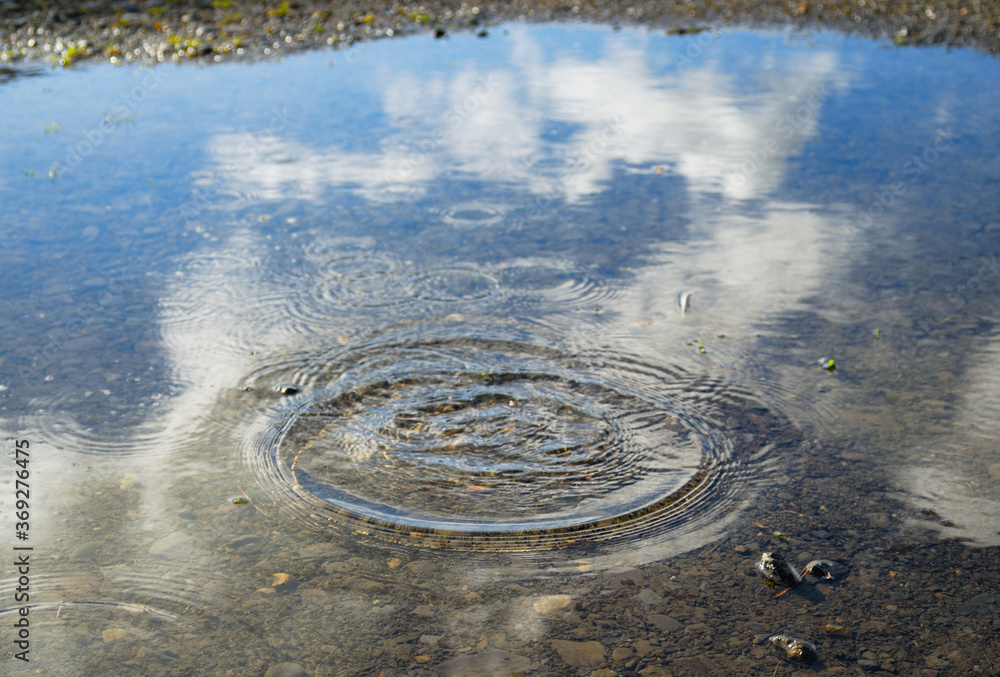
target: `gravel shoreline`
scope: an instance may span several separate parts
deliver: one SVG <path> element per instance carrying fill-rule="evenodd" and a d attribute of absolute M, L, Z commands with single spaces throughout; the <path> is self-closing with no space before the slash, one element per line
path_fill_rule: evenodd
<path fill-rule="evenodd" d="M 447 0 L 422 4 L 351 0 L 336 3 L 287 0 L 248 3 L 241 0 L 139 0 L 127 1 L 90 0 L 78 3 L 13 0 L 0 0 L 0 63 L 25 62 L 66 66 L 84 60 L 109 60 L 113 63 L 191 60 L 214 61 L 269 59 L 284 53 L 331 46 L 342 47 L 361 41 L 425 31 L 444 38 L 449 32 L 470 31 L 486 36 L 490 27 L 509 20 L 540 22 L 558 20 L 647 26 L 675 33 L 695 32 L 710 27 L 743 26 L 792 26 L 807 30 L 828 29 L 889 40 L 899 45 L 928 45 L 974 46 L 993 55 L 1000 54 L 1000 2 L 981 0 L 659 0 L 626 4 L 608 0 L 568 2 L 503 0 L 473 4 Z"/>

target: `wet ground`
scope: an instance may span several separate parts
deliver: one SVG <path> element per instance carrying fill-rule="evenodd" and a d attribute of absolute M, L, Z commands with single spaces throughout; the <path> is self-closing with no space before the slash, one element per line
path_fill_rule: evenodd
<path fill-rule="evenodd" d="M 4 674 L 559 675 L 996 674 L 1000 659 L 997 319 L 999 81 L 996 59 L 970 50 L 910 49 L 826 32 L 721 30 L 674 36 L 649 28 L 506 23 L 488 35 L 415 36 L 263 62 L 115 67 L 104 62 L 57 70 L 19 63 L 1 81 L 0 192 L 4 270 L 0 414 L 10 469 L 2 476 L 5 548 L 32 547 L 30 575 L 5 560 L 0 601 L 4 650 L 16 648 L 13 622 L 28 607 L 31 663 L 4 656 Z M 835 561 L 833 580 L 811 578 L 777 598 L 754 571 L 761 553 L 778 551 L 798 569 L 816 557 Z M 13 520 L 17 468 L 30 470 L 29 529 Z M 768 641 L 775 634 L 813 643 L 816 659 L 800 663 Z M 16 598 L 26 574 L 31 599 Z"/>

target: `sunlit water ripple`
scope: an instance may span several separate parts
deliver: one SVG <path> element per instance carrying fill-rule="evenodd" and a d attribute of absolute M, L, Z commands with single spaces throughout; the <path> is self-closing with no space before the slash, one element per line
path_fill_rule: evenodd
<path fill-rule="evenodd" d="M 363 531 L 380 539 L 418 546 L 491 551 L 529 551 L 613 543 L 615 547 L 695 531 L 746 497 L 763 474 L 777 416 L 745 390 L 721 380 L 692 374 L 673 366 L 648 364 L 617 349 L 569 347 L 537 331 L 466 322 L 382 327 L 376 338 L 263 369 L 244 383 L 245 396 L 252 401 L 258 391 L 272 401 L 275 384 L 293 384 L 287 403 L 270 406 L 247 441 L 244 454 L 275 501 L 290 503 L 311 524 L 318 513 L 349 531 Z"/>

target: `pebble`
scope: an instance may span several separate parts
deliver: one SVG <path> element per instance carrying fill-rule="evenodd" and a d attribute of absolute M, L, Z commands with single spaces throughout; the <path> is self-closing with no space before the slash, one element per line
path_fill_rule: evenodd
<path fill-rule="evenodd" d="M 674 661 L 674 664 L 698 675 L 721 675 L 726 673 L 717 663 L 703 656 L 696 656 L 679 658 Z"/>
<path fill-rule="evenodd" d="M 568 665 L 575 667 L 597 667 L 605 660 L 605 648 L 600 642 L 594 641 L 579 642 L 564 640 L 551 640 L 551 646 Z"/>
<path fill-rule="evenodd" d="M 683 627 L 683 624 L 674 618 L 660 614 L 652 614 L 650 618 L 654 624 L 658 626 L 664 633 L 672 633 Z"/>
<path fill-rule="evenodd" d="M 617 647 L 612 652 L 612 662 L 623 662 L 628 660 L 633 657 L 633 652 L 631 649 L 624 647 Z"/>
<path fill-rule="evenodd" d="M 547 614 L 564 608 L 568 606 L 572 600 L 570 596 L 565 594 L 559 594 L 538 598 L 533 604 L 533 609 L 540 614 Z"/>
<path fill-rule="evenodd" d="M 446 661 L 435 667 L 433 673 L 439 677 L 510 677 L 510 675 L 527 672 L 533 668 L 533 664 L 528 658 L 498 649 L 491 649 L 480 653 L 465 655 Z"/>
<path fill-rule="evenodd" d="M 634 599 L 647 606 L 654 606 L 662 603 L 663 597 L 659 595 L 649 588 L 644 588 L 638 595 L 634 596 Z"/>
<path fill-rule="evenodd" d="M 644 639 L 640 639 L 635 642 L 632 647 L 635 651 L 637 655 L 641 657 L 646 655 L 652 651 L 653 647 L 649 641 Z"/>
<path fill-rule="evenodd" d="M 283 662 L 270 666 L 264 674 L 264 677 L 307 677 L 307 672 L 304 667 L 296 663 L 290 662 Z"/>

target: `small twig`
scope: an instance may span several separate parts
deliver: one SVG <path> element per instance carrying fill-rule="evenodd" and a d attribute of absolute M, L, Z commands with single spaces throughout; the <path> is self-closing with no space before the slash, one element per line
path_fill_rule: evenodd
<path fill-rule="evenodd" d="M 237 487 L 242 494 L 248 499 L 247 501 L 253 508 L 266 517 L 267 513 L 263 509 L 258 506 L 256 501 L 251 499 L 248 493 L 237 483 Z"/>
<path fill-rule="evenodd" d="M 971 573 L 972 572 L 967 572 L 968 575 L 973 582 L 978 588 L 979 586 L 979 584 L 978 583 Z"/>
<path fill-rule="evenodd" d="M 710 550 L 700 555 L 700 559 L 710 555 L 724 543 L 729 539 L 726 537 L 717 542 Z"/>
<path fill-rule="evenodd" d="M 410 583 L 376 575 L 353 572 L 352 575 L 374 581 L 391 585 L 400 585 L 414 590 L 419 591 L 423 594 L 423 591 L 429 591 L 429 587 L 421 585 Z"/>
<path fill-rule="evenodd" d="M 988 655 L 987 656 L 986 652 L 982 652 L 983 657 L 985 658 L 988 664 L 991 671 L 995 669 L 992 662 Z"/>

